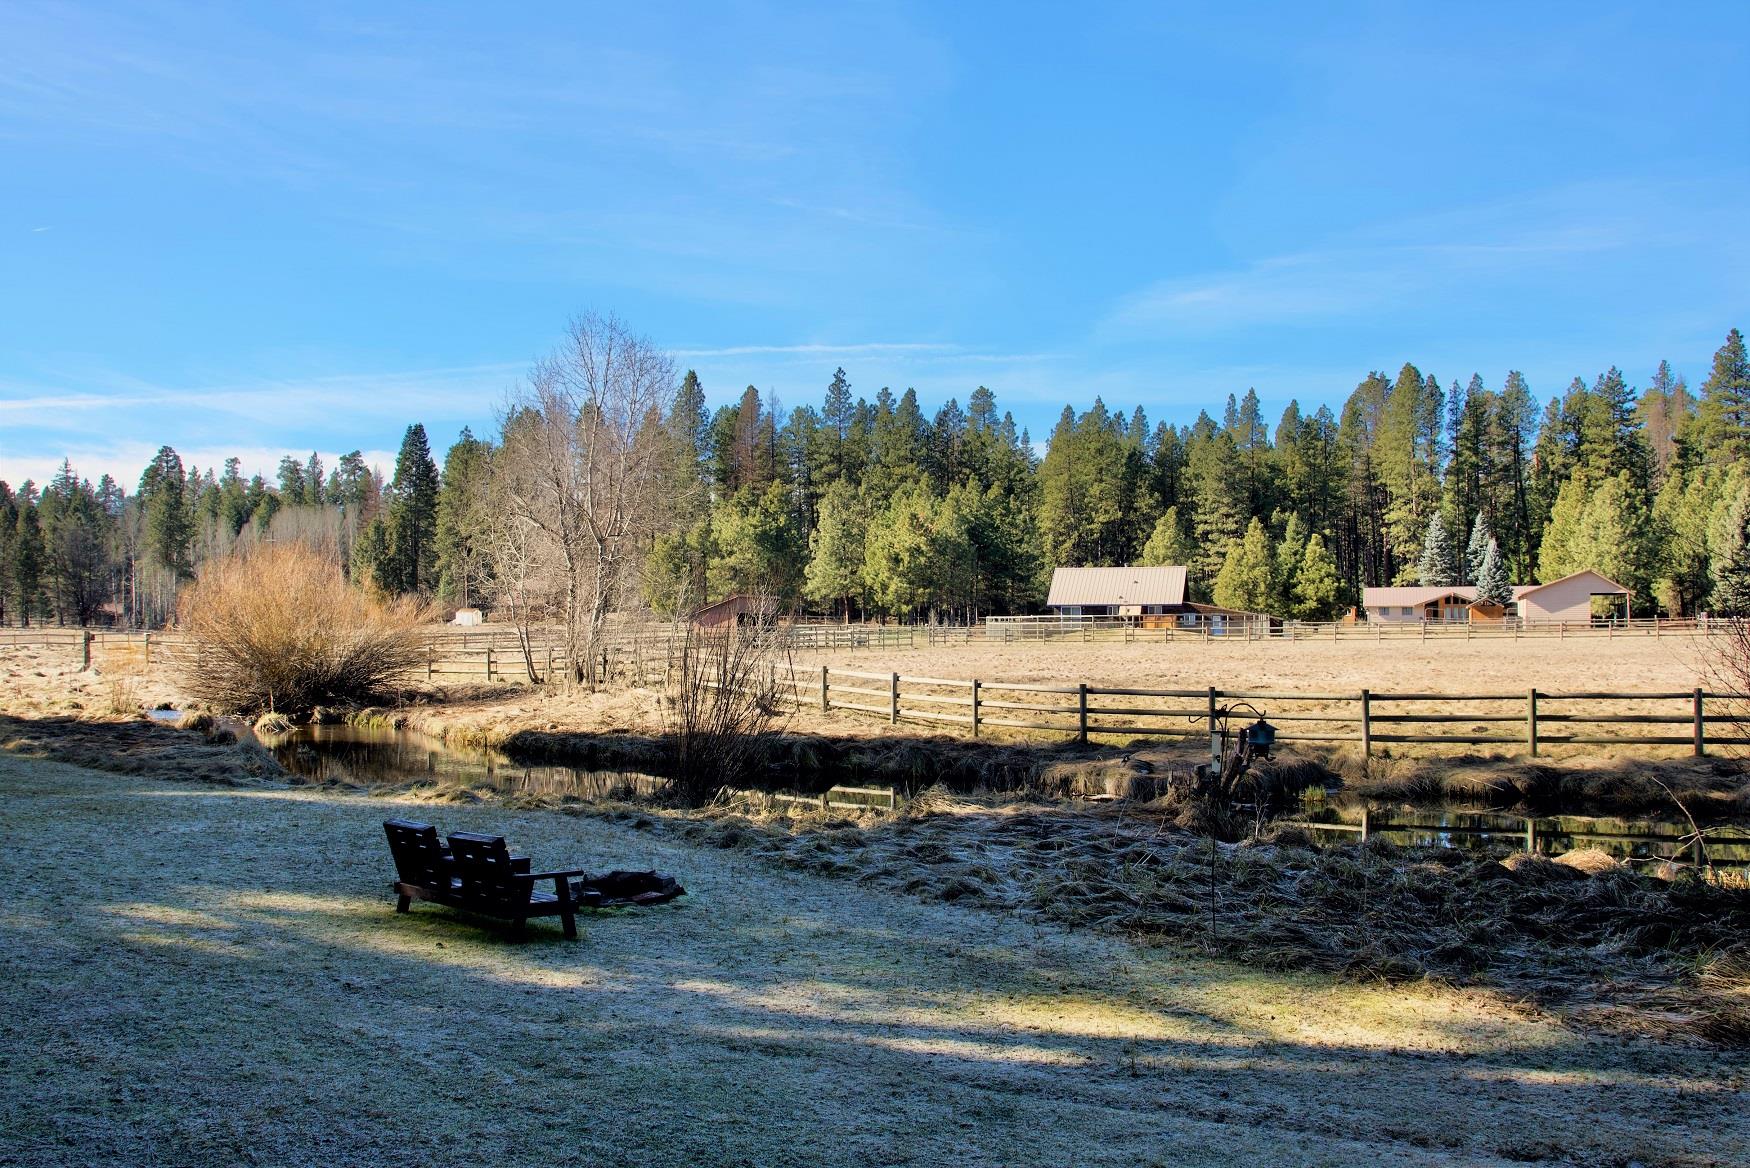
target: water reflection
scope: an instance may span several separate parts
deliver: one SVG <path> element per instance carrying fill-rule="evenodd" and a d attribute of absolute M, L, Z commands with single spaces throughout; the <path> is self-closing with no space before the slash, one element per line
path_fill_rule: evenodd
<path fill-rule="evenodd" d="M 549 764 L 525 764 L 495 750 L 453 747 L 434 737 L 413 731 L 354 727 L 347 725 L 301 726 L 289 734 L 263 737 L 258 740 L 288 772 L 312 782 L 341 782 L 368 785 L 434 784 L 490 788 L 497 791 L 586 798 L 620 798 L 654 795 L 665 781 L 654 775 L 628 771 L 603 771 Z"/>

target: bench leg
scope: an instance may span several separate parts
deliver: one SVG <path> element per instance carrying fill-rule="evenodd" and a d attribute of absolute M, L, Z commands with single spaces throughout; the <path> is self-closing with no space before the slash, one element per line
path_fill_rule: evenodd
<path fill-rule="evenodd" d="M 395 912 L 402 913 L 407 913 L 410 907 L 411 899 L 409 895 L 402 894 L 398 896 L 396 908 Z"/>
<path fill-rule="evenodd" d="M 564 935 L 567 939 L 576 940 L 578 935 L 575 920 L 575 913 L 567 911 L 561 914 L 561 918 Z"/>

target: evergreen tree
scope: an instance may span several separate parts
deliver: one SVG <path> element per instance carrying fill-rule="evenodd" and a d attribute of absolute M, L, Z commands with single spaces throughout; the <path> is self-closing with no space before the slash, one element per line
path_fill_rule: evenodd
<path fill-rule="evenodd" d="M 388 560 L 380 580 L 387 592 L 429 595 L 436 585 L 436 530 L 439 477 L 422 423 L 408 426 L 397 459 L 387 523 Z"/>
<path fill-rule="evenodd" d="M 349 578 L 360 586 L 383 592 L 390 591 L 394 573 L 388 527 L 382 516 L 375 516 L 365 524 L 352 546 L 349 564 Z"/>
<path fill-rule="evenodd" d="M 1308 539 L 1290 590 L 1293 616 L 1303 621 L 1320 622 L 1332 619 L 1342 594 L 1342 588 L 1335 560 L 1319 534 L 1314 533 Z"/>
<path fill-rule="evenodd" d="M 1280 583 L 1270 538 L 1261 520 L 1255 517 L 1249 523 L 1244 538 L 1230 542 L 1214 586 L 1214 603 L 1223 607 L 1254 612 L 1268 612 L 1280 596 Z"/>
<path fill-rule="evenodd" d="M 1477 599 L 1507 607 L 1513 602 L 1513 590 L 1497 542 L 1491 537 L 1488 541 L 1479 564 L 1476 581 Z"/>
<path fill-rule="evenodd" d="M 186 477 L 181 459 L 171 447 L 163 445 L 143 473 L 138 493 L 144 513 L 146 549 L 151 560 L 175 580 L 185 579 L 193 575 L 191 547 L 193 528 L 186 496 Z"/>
<path fill-rule="evenodd" d="M 1489 547 L 1496 542 L 1482 513 L 1478 511 L 1472 526 L 1463 561 L 1464 573 L 1461 583 L 1475 584 L 1480 582 L 1482 563 Z"/>
<path fill-rule="evenodd" d="M 1750 361 L 1741 332 L 1734 327 L 1729 333 L 1725 343 L 1715 354 L 1710 375 L 1702 387 L 1698 411 L 1696 445 L 1703 451 L 1733 462 L 1750 459 Z"/>
<path fill-rule="evenodd" d="M 1712 556 L 1713 589 L 1710 599 L 1713 613 L 1740 617 L 1750 615 L 1750 484 L 1741 483 L 1724 501 L 1713 523 Z"/>
<path fill-rule="evenodd" d="M 1177 507 L 1169 507 L 1156 522 L 1138 560 L 1139 564 L 1147 566 L 1188 565 L 1195 551 L 1195 545 L 1184 528 Z"/>
<path fill-rule="evenodd" d="M 463 608 L 478 604 L 487 569 L 488 495 L 492 450 L 488 443 L 476 439 L 466 426 L 447 453 L 437 496 L 434 532 L 438 594 Z"/>
<path fill-rule="evenodd" d="M 1449 528 L 1442 513 L 1437 512 L 1430 519 L 1417 568 L 1417 577 L 1421 585 L 1428 587 L 1442 587 L 1458 584 L 1461 573 L 1460 559 Z"/>
<path fill-rule="evenodd" d="M 813 602 L 841 610 L 846 621 L 850 620 L 852 601 L 863 594 L 863 547 L 868 518 L 855 491 L 846 482 L 833 483 L 822 498 L 819 523 L 809 539 L 810 552 L 803 593 Z"/>

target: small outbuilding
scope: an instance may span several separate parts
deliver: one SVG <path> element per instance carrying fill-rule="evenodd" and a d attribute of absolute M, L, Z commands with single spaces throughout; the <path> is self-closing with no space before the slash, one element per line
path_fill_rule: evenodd
<path fill-rule="evenodd" d="M 778 604 L 774 597 L 743 594 L 733 594 L 697 610 L 689 617 L 692 624 L 703 629 L 714 629 L 736 627 L 753 624 L 769 624 L 777 618 Z"/>
<path fill-rule="evenodd" d="M 460 626 L 477 626 L 482 624 L 484 619 L 482 611 L 477 608 L 465 607 L 457 610 L 451 623 Z"/>
<path fill-rule="evenodd" d="M 1584 570 L 1548 583 L 1514 587 L 1514 597 L 1522 623 L 1556 623 L 1587 624 L 1596 619 L 1627 619 L 1632 616 L 1631 594 L 1625 587 L 1593 570 Z"/>

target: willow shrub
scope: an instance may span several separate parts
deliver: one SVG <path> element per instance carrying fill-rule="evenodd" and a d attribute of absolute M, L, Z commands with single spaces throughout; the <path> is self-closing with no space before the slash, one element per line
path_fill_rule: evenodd
<path fill-rule="evenodd" d="M 178 597 L 178 626 L 188 642 L 175 661 L 183 687 L 194 697 L 217 711 L 247 713 L 271 710 L 301 716 L 315 707 L 367 702 L 424 660 L 420 607 L 409 600 L 388 600 L 347 582 L 336 562 L 305 543 L 272 543 L 210 563 Z"/>

